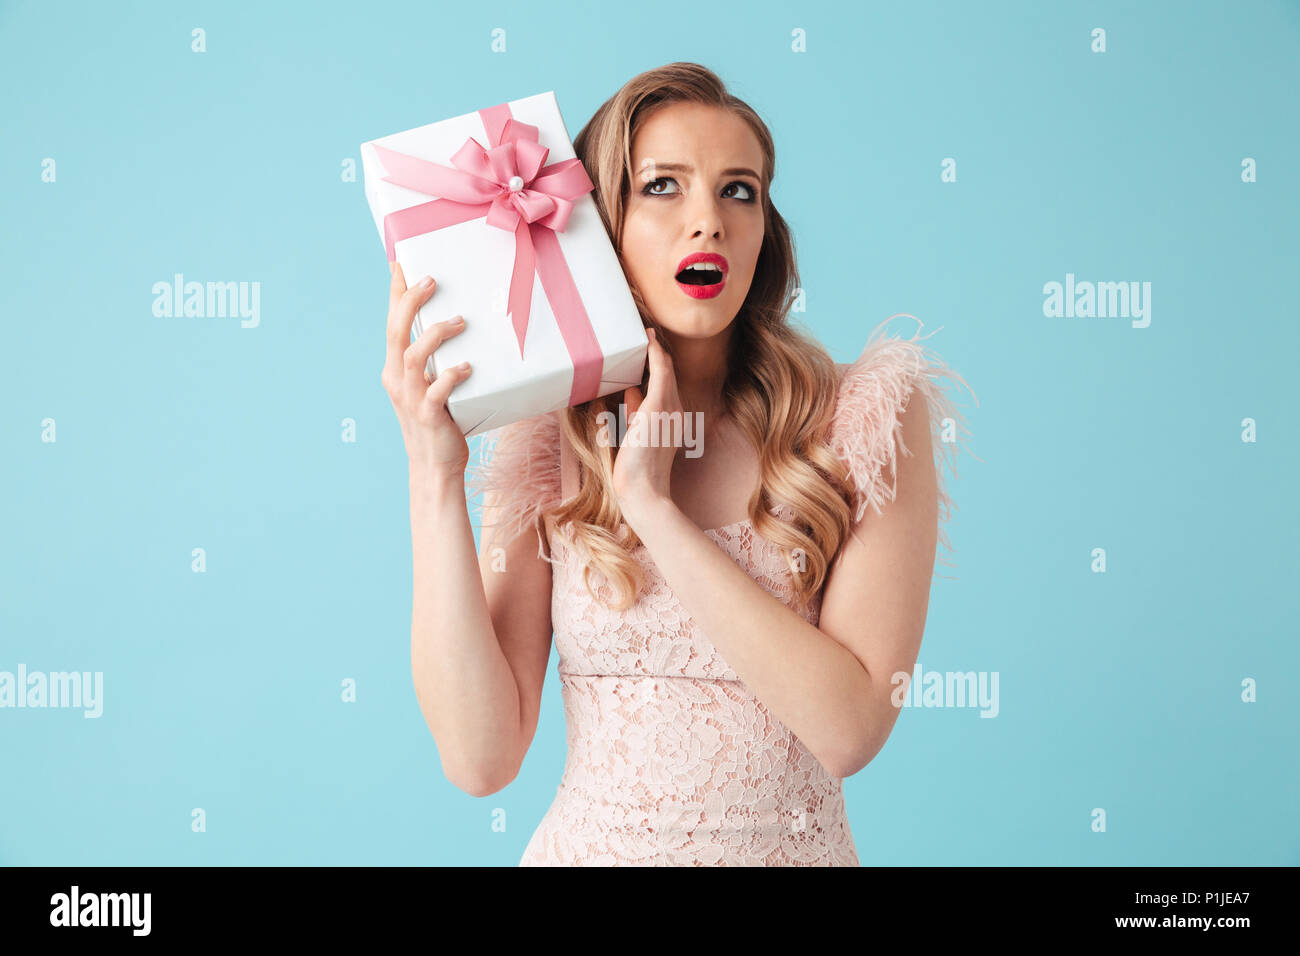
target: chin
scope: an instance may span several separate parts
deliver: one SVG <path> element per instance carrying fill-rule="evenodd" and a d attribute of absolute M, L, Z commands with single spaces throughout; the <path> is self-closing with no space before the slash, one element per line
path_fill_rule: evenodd
<path fill-rule="evenodd" d="M 724 331 L 734 320 L 739 311 L 740 303 L 734 305 L 720 300 L 707 300 L 701 303 L 685 302 L 673 302 L 672 307 L 651 310 L 657 325 L 670 334 L 682 338 L 704 339 L 712 337 Z M 682 298 L 681 293 L 673 290 L 677 298 Z"/>
<path fill-rule="evenodd" d="M 735 318 L 729 314 L 725 321 L 721 321 L 715 316 L 694 318 L 681 316 L 672 316 L 665 319 L 655 315 L 658 326 L 669 334 L 680 339 L 706 339 L 714 337 L 725 330 Z"/>

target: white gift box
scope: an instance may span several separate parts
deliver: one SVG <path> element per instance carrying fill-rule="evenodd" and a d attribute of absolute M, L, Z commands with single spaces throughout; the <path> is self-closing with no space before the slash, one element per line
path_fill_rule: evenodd
<path fill-rule="evenodd" d="M 542 239 L 536 240 L 537 264 L 529 278 L 532 290 L 522 354 L 508 308 L 518 233 L 490 224 L 485 214 L 394 241 L 392 250 L 409 286 L 427 274 L 436 279 L 436 289 L 414 319 L 415 336 L 434 323 L 463 314 L 467 325 L 435 350 L 426 370 L 432 379 L 443 368 L 470 361 L 472 373 L 452 390 L 447 404 L 450 414 L 467 437 L 574 404 L 575 364 L 542 281 Z M 589 191 L 576 198 L 562 229 L 551 229 L 582 305 L 577 311 L 561 302 L 558 308 L 569 318 L 577 314 L 585 336 L 588 323 L 604 362 L 596 361 L 585 381 L 588 391 L 599 377 L 595 398 L 641 383 L 648 348 L 645 331 L 624 274 Z M 492 149 L 486 109 L 365 142 L 361 147 L 366 196 L 382 241 L 386 244 L 385 219 L 398 211 L 440 200 L 442 210 L 458 208 L 445 197 L 386 181 L 404 161 L 389 151 L 452 169 L 452 157 L 473 139 L 484 149 Z M 576 157 L 553 92 L 546 92 L 489 108 L 499 122 L 505 106 L 511 119 L 537 128 L 537 142 L 548 151 L 538 181 L 546 168 Z M 514 176 L 507 190 L 527 189 Z M 531 232 L 546 228 L 534 222 Z"/>

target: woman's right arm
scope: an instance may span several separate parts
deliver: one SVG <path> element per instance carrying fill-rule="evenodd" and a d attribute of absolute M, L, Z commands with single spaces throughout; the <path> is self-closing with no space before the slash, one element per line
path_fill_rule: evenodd
<path fill-rule="evenodd" d="M 444 369 L 430 386 L 423 374 L 428 358 L 441 342 L 460 329 L 442 322 L 432 326 L 414 343 L 409 343 L 414 314 L 433 292 L 433 281 L 407 289 L 399 266 L 393 266 L 388 325 L 388 356 L 382 378 L 401 423 L 409 460 L 413 574 L 411 658 L 413 680 L 421 711 L 435 739 L 445 775 L 458 788 L 480 797 L 500 790 L 515 778 L 537 725 L 542 685 L 550 651 L 550 565 L 528 547 L 529 535 L 520 535 L 501 550 L 485 547 L 482 557 L 476 556 L 465 491 L 468 445 L 445 406 L 452 388 L 470 374 L 467 370 Z M 484 497 L 484 523 L 488 525 L 497 501 Z"/>

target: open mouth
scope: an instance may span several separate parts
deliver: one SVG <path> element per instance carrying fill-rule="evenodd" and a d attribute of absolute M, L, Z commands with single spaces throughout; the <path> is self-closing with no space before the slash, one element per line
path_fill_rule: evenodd
<path fill-rule="evenodd" d="M 685 284 L 703 286 L 717 285 L 723 281 L 724 275 L 720 268 L 715 265 L 699 263 L 681 270 L 676 276 L 677 281 Z"/>
<path fill-rule="evenodd" d="M 711 298 L 720 294 L 725 283 L 728 270 L 728 264 L 726 258 L 720 254 L 712 252 L 695 252 L 686 256 L 679 264 L 679 269 L 675 277 L 679 288 L 688 295 L 697 299 Z"/>

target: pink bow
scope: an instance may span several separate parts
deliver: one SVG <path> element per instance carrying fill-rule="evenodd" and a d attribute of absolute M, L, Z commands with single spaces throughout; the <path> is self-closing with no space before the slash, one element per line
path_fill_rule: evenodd
<path fill-rule="evenodd" d="M 384 220 L 385 242 L 389 260 L 394 262 L 396 241 L 485 216 L 488 225 L 514 232 L 516 240 L 507 311 L 513 324 L 522 360 L 531 304 L 534 271 L 539 274 L 575 364 L 574 404 L 594 398 L 603 358 L 554 234 L 565 230 L 576 200 L 595 188 L 577 157 L 543 167 L 550 150 L 540 145 L 538 128 L 512 118 L 507 103 L 480 111 L 491 146 L 486 149 L 471 136 L 452 157 L 453 169 L 374 144 L 375 152 L 389 174 L 383 180 L 440 198 L 391 213 Z"/>

